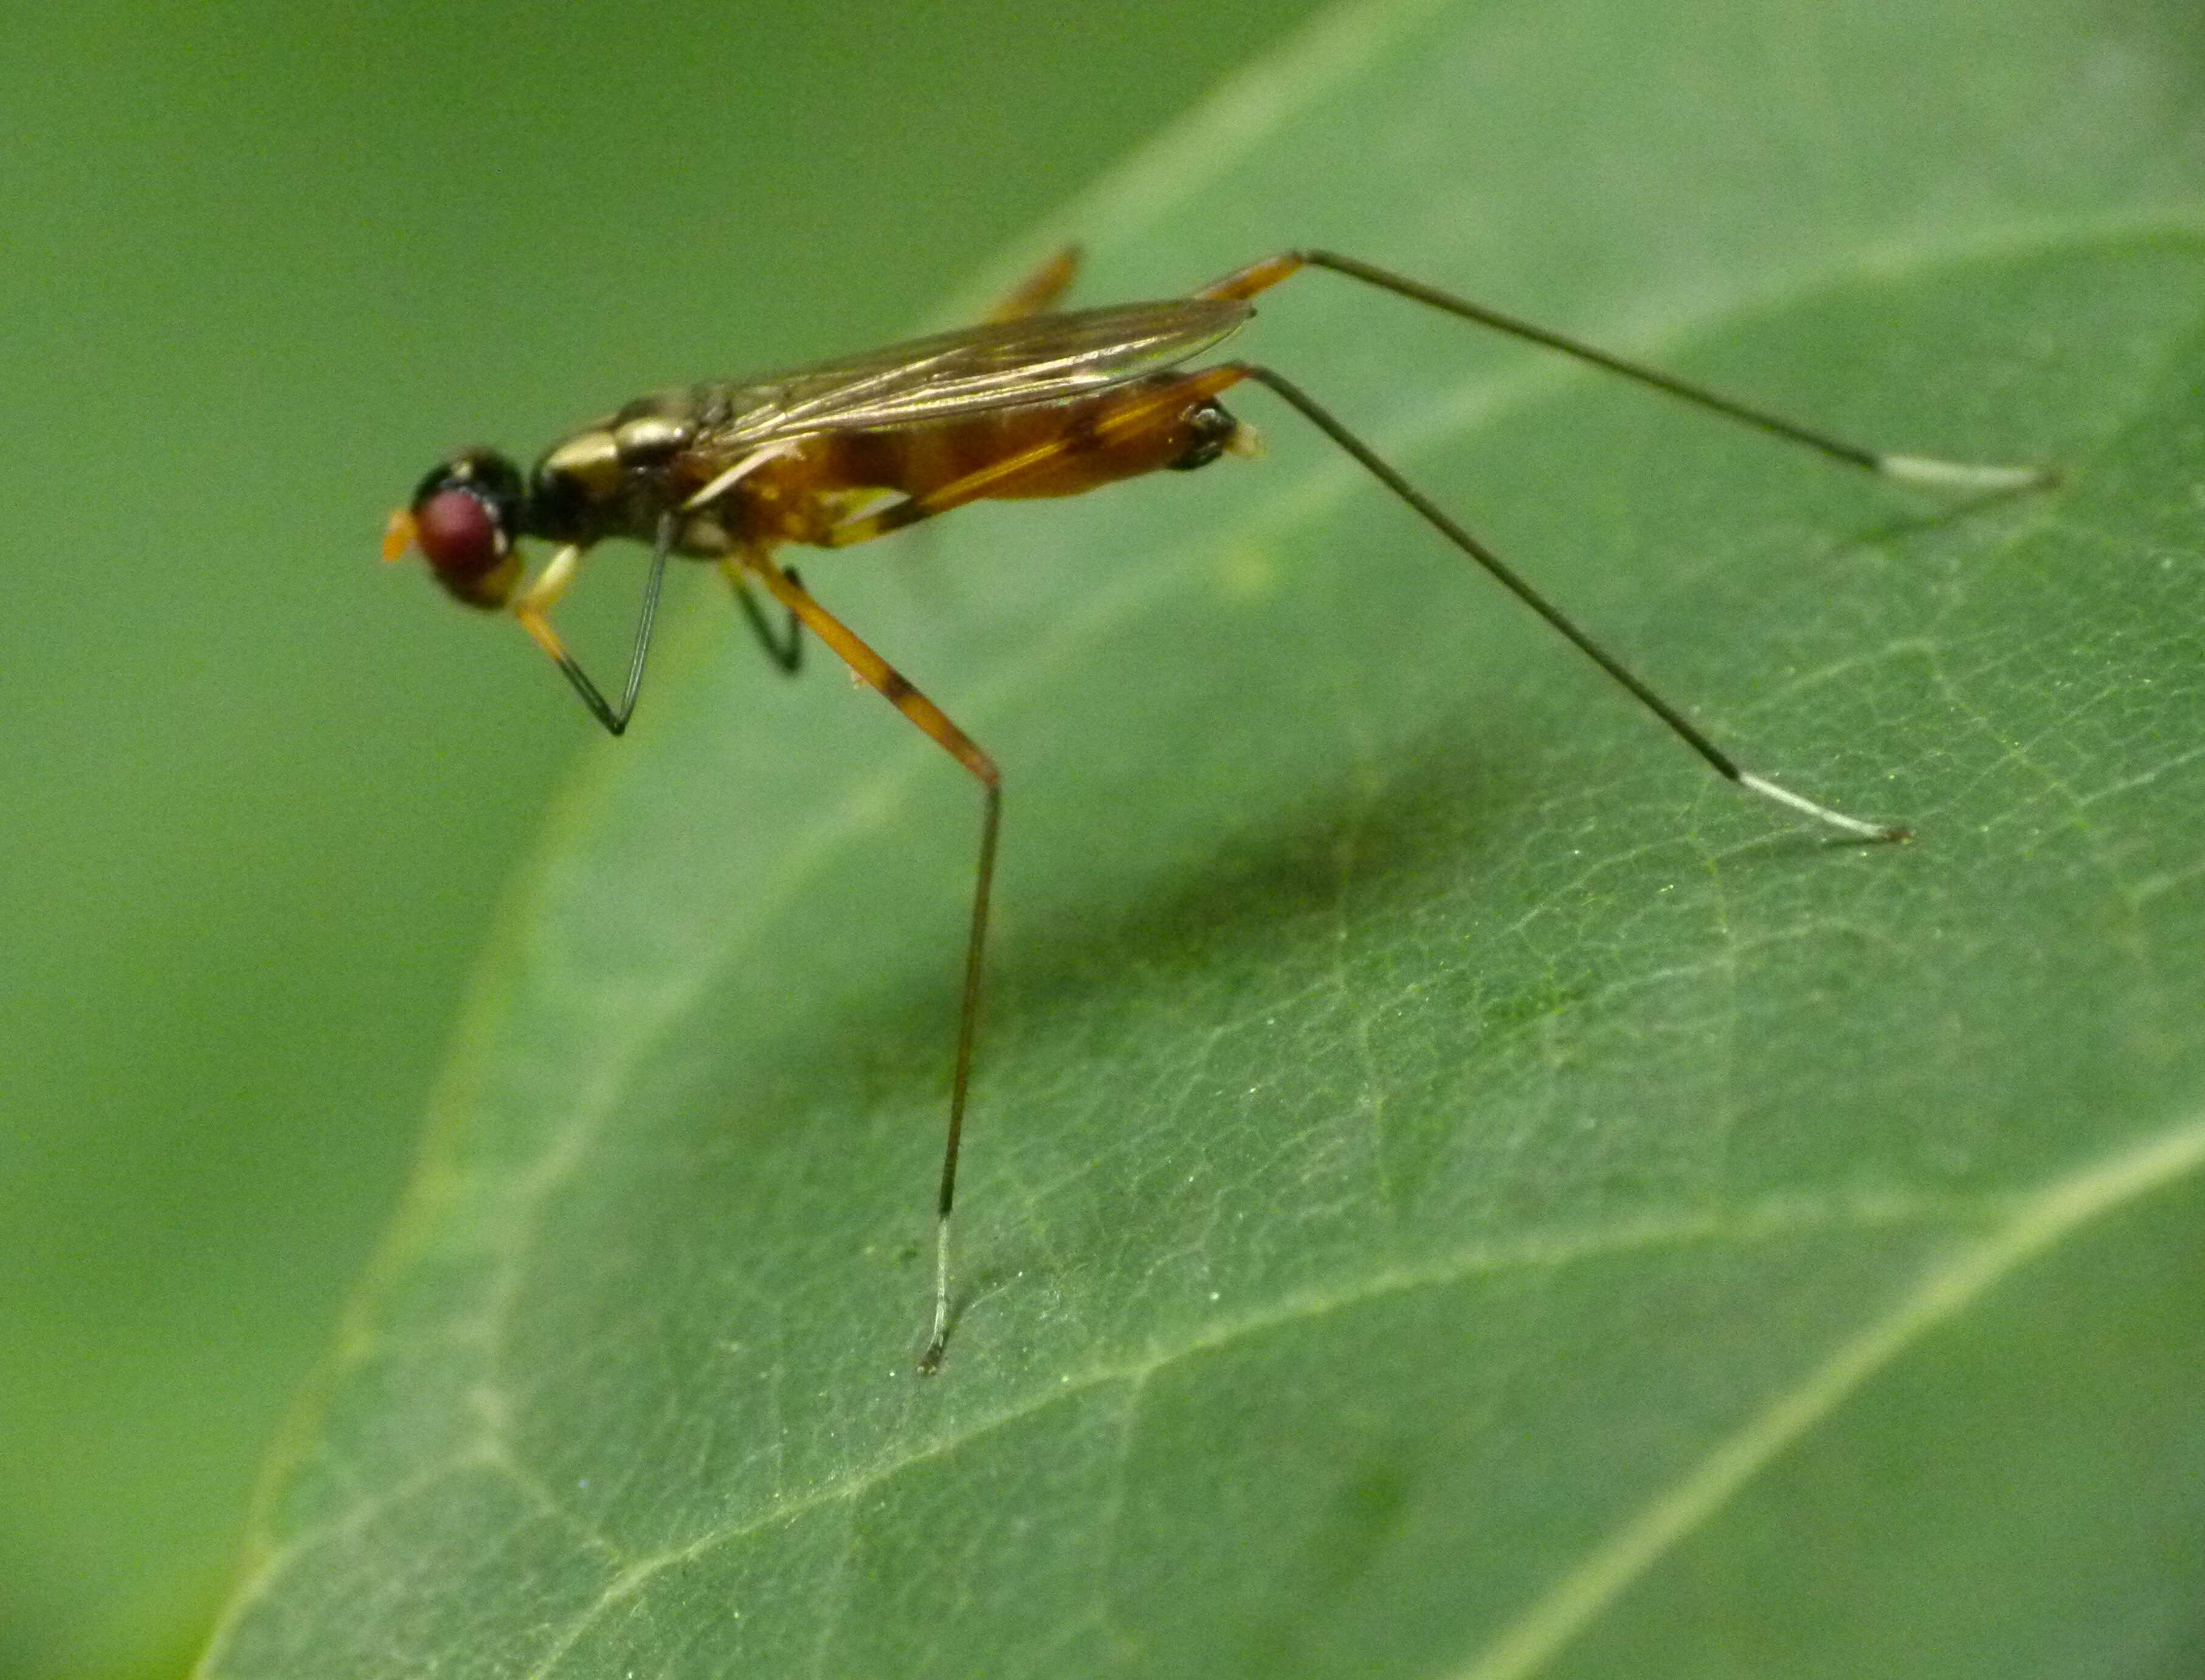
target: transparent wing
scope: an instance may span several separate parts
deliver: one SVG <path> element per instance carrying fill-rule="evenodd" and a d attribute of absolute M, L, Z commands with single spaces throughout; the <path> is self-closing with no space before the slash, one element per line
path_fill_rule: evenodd
<path fill-rule="evenodd" d="M 1066 399 L 1168 367 L 1217 343 L 1240 327 L 1253 312 L 1245 301 L 1196 298 L 1057 313 L 987 325 L 915 340 L 871 352 L 739 382 L 709 383 L 643 399 L 622 413 L 675 413 L 698 424 L 690 450 L 713 459 L 731 459 L 788 436 L 825 430 L 863 430 L 922 423 L 991 408 Z"/>

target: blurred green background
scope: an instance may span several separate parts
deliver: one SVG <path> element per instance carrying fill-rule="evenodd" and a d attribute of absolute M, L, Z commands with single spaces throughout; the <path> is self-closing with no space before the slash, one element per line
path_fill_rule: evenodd
<path fill-rule="evenodd" d="M 7 259 L 0 271 L 9 500 L 0 952 L 0 1677 L 156 1673 L 186 1665 L 221 1588 L 257 1463 L 377 1235 L 407 1166 L 417 1117 L 502 883 L 587 722 L 516 634 L 449 608 L 419 575 L 372 563 L 383 517 L 438 454 L 479 438 L 526 456 L 586 414 L 651 385 L 865 346 L 918 325 L 1009 240 L 1314 9 L 1311 0 L 1137 1 L 1089 10 L 848 0 L 833 8 L 715 6 L 51 8 L 12 21 L 0 82 Z M 585 646 L 609 646 L 631 603 L 612 590 L 572 617 Z"/>

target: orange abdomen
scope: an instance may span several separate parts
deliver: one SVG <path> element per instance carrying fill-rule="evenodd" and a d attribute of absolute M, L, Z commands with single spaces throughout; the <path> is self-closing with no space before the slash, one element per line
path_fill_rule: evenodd
<path fill-rule="evenodd" d="M 1180 379 L 1167 376 L 1069 401 L 992 409 L 947 420 L 825 437 L 824 475 L 850 485 L 898 491 L 916 499 L 1002 462 L 1045 450 L 1049 456 L 981 494 L 1007 498 L 1065 496 L 1168 467 L 1191 463 L 1206 447 L 1214 455 L 1221 411 L 1205 399 L 1192 396 L 1182 406 L 1153 412 L 1133 425 L 1111 426 L 1109 418 L 1136 408 L 1153 410 L 1159 387 L 1177 384 Z"/>

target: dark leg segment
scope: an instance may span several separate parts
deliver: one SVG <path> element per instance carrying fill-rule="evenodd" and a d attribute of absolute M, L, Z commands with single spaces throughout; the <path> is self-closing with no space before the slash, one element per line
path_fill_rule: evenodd
<path fill-rule="evenodd" d="M 1851 466 L 1903 481 L 1956 491 L 2008 491 L 2038 487 L 2055 481 L 2057 473 L 2048 468 L 1967 463 L 1869 450 L 1571 337 L 1351 257 L 1321 248 L 1287 251 L 1251 265 L 1199 290 L 1199 296 L 1233 299 L 1250 298 L 1308 267 L 1321 267 L 1516 338 L 1553 349 Z"/>
<path fill-rule="evenodd" d="M 634 711 L 645 666 L 665 569 L 675 525 L 670 515 L 661 522 L 652 556 L 622 700 L 617 710 L 610 706 L 579 663 L 566 647 L 545 616 L 549 606 L 564 589 L 568 571 L 541 599 L 524 599 L 513 607 L 517 617 L 532 637 L 556 663 L 597 720 L 615 737 L 622 735 Z M 562 557 L 571 565 L 574 550 Z"/>
<path fill-rule="evenodd" d="M 1495 553 L 1424 496 L 1329 413 L 1291 382 L 1268 368 L 1242 364 L 1245 377 L 1274 390 L 1440 533 L 1623 687 L 1725 778 L 1863 839 L 1887 841 L 1908 837 L 1904 828 L 1865 823 L 1830 810 L 1744 770 L 1678 711 L 1585 634 Z"/>
<path fill-rule="evenodd" d="M 803 646 L 800 623 L 796 615 L 791 611 L 782 631 L 777 635 L 758 604 L 741 571 L 730 565 L 726 571 L 738 605 L 754 635 L 776 668 L 787 675 L 795 676 L 801 668 Z M 793 568 L 785 569 L 791 581 L 801 587 Z"/>

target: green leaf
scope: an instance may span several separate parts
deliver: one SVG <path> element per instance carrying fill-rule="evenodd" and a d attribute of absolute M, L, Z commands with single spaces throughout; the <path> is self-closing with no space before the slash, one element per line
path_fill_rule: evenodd
<path fill-rule="evenodd" d="M 1330 243 L 1893 449 L 2059 463 L 2059 490 L 1967 509 L 1877 483 L 1325 275 L 1272 293 L 1243 345 L 1315 391 L 1753 767 L 1851 811 L 1912 823 L 1911 848 L 1838 845 L 1728 787 L 1260 391 L 1232 401 L 1272 438 L 1271 456 L 1080 500 L 971 510 L 918 541 L 813 559 L 807 581 L 997 755 L 1008 789 L 998 920 L 962 1189 L 960 1319 L 942 1377 L 913 1377 L 977 798 L 954 765 L 825 660 L 780 682 L 701 576 L 662 648 L 636 731 L 597 754 L 514 901 L 406 1215 L 271 1486 L 246 1576 L 205 1674 L 2174 1675 L 2205 1641 L 2205 862 L 2197 527 L 2205 518 L 2205 26 L 2188 0 L 1797 7 L 1524 3 L 1346 9 L 1238 83 L 1033 245 L 1082 234 L 1091 298 L 1166 294 L 1294 240 Z"/>

